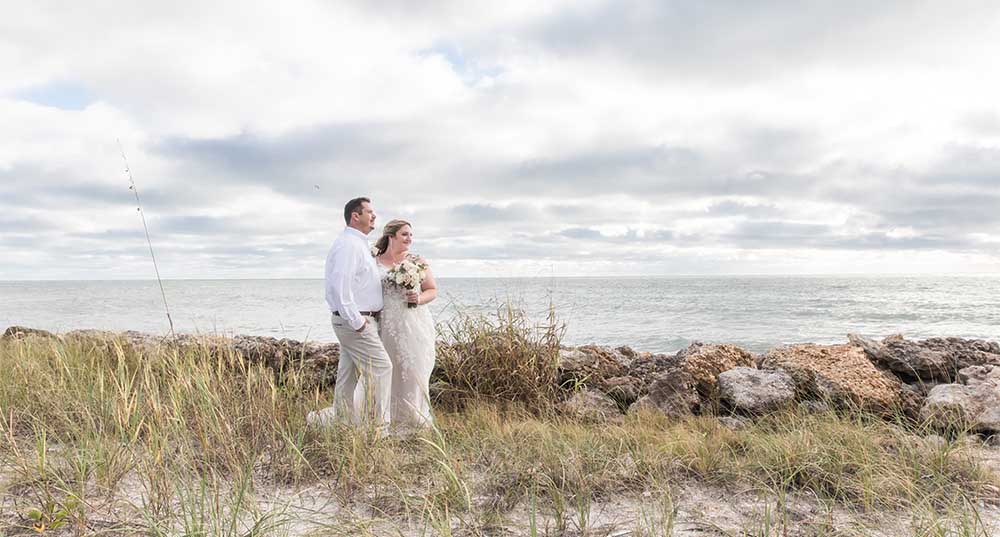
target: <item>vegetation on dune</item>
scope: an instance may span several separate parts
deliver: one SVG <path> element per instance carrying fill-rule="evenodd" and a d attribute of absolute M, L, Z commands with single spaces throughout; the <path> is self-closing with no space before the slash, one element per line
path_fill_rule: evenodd
<path fill-rule="evenodd" d="M 745 534 L 778 534 L 786 496 L 797 493 L 857 512 L 911 512 L 915 531 L 928 535 L 986 535 L 975 515 L 977 502 L 997 499 L 997 476 L 977 463 L 970 442 L 927 442 L 916 426 L 893 423 L 863 414 L 785 412 L 760 418 L 743 430 L 730 431 L 711 416 L 674 420 L 652 412 L 637 412 L 614 424 L 585 424 L 552 412 L 565 390 L 556 384 L 560 326 L 553 318 L 539 328 L 510 307 L 493 318 L 462 318 L 450 327 L 453 344 L 441 353 L 434 377 L 439 384 L 437 429 L 415 435 L 383 437 L 370 430 L 346 427 L 321 430 L 306 428 L 305 413 L 327 404 L 331 394 L 309 389 L 302 371 L 285 371 L 279 383 L 272 371 L 233 352 L 163 347 L 144 353 L 123 342 L 80 338 L 61 341 L 34 337 L 0 341 L 0 506 L 0 533 L 61 532 L 169 535 L 279 535 L 309 519 L 311 531 L 329 534 L 380 534 L 379 520 L 418 534 L 485 534 L 502 525 L 537 534 L 585 533 L 594 522 L 593 506 L 616 498 L 635 497 L 640 507 L 630 525 L 636 535 L 668 535 L 673 531 L 677 488 L 691 481 L 730 490 L 754 490 L 774 500 Z M 293 499 L 263 501 L 272 491 L 321 488 L 338 508 L 302 512 Z"/>
<path fill-rule="evenodd" d="M 515 404 L 539 414 L 550 412 L 562 394 L 558 381 L 560 341 L 565 330 L 565 326 L 556 320 L 554 311 L 550 308 L 547 320 L 542 323 L 534 323 L 520 310 L 506 305 L 499 308 L 495 316 L 479 316 L 460 313 L 442 328 L 443 338 L 448 343 L 439 345 L 432 380 L 435 384 L 435 403 L 438 408 L 460 409 L 468 402 L 487 402 L 502 406 Z"/>

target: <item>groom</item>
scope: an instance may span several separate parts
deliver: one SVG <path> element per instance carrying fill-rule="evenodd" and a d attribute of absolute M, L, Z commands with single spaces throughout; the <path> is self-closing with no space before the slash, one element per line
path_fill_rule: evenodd
<path fill-rule="evenodd" d="M 366 237 L 373 230 L 376 216 L 368 198 L 361 197 L 349 200 L 344 209 L 344 216 L 347 226 L 334 242 L 327 256 L 325 267 L 325 288 L 326 300 L 332 313 L 332 325 L 340 345 L 340 356 L 334 394 L 334 407 L 321 410 L 318 414 L 310 413 L 308 422 L 328 422 L 334 412 L 341 420 L 348 421 L 355 417 L 354 394 L 359 375 L 364 375 L 366 392 L 364 417 L 380 428 L 389 424 L 392 364 L 378 334 L 379 314 L 383 306 L 381 283 L 376 262 L 370 252 Z"/>

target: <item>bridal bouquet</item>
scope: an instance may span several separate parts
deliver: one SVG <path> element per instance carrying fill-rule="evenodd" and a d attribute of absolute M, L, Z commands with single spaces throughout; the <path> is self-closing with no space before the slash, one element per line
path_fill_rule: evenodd
<path fill-rule="evenodd" d="M 408 256 L 404 260 L 399 263 L 394 264 L 388 271 L 387 278 L 390 283 L 407 290 L 412 290 L 419 289 L 422 282 L 425 278 L 428 270 L 428 265 L 420 259 L 414 256 Z M 418 304 L 407 302 L 408 308 L 416 308 Z"/>

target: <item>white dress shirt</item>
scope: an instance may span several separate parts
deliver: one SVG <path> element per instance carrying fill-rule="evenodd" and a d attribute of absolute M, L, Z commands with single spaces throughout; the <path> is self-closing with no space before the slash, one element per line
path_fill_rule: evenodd
<path fill-rule="evenodd" d="M 325 294 L 328 305 L 332 312 L 337 312 L 355 331 L 363 326 L 365 319 L 360 315 L 360 311 L 381 311 L 383 303 L 381 280 L 376 261 L 370 252 L 366 236 L 354 228 L 348 227 L 332 244 L 325 263 Z"/>

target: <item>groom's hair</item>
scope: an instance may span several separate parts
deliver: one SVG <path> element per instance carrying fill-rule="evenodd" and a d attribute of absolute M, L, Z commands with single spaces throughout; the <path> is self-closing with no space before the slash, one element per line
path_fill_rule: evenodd
<path fill-rule="evenodd" d="M 354 213 L 362 213 L 362 203 L 371 203 L 370 199 L 366 197 L 359 197 L 349 201 L 344 208 L 344 216 L 346 225 L 350 225 L 351 221 L 351 215 Z"/>

